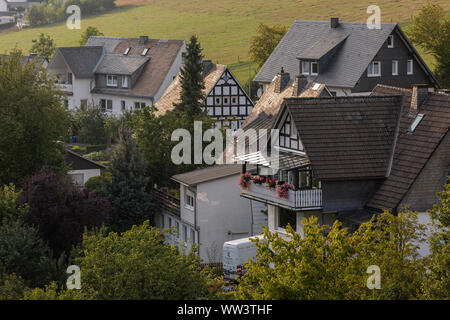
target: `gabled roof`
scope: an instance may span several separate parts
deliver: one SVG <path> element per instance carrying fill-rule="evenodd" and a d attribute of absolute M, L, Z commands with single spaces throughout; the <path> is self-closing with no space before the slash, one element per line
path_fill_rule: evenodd
<path fill-rule="evenodd" d="M 94 71 L 95 73 L 100 74 L 123 75 L 131 75 L 135 72 L 151 59 L 149 56 L 132 55 L 110 54 L 105 54 L 103 58 Z"/>
<path fill-rule="evenodd" d="M 305 59 L 318 60 L 325 56 L 326 54 L 339 45 L 348 37 L 348 34 L 339 34 L 329 33 L 322 38 L 312 46 L 307 48 L 300 53 L 297 58 L 300 59 Z"/>
<path fill-rule="evenodd" d="M 58 48 L 56 53 L 52 60 L 53 61 L 58 53 L 62 55 L 66 63 L 74 75 L 78 78 L 94 78 L 94 72 L 95 68 L 100 61 L 104 53 L 103 47 L 70 47 Z"/>
<path fill-rule="evenodd" d="M 285 99 L 285 104 L 297 129 L 299 136 L 317 178 L 321 180 L 329 180 L 375 178 L 383 178 L 388 175 L 393 152 L 393 147 L 396 137 L 402 103 L 402 97 L 398 96 L 388 97 L 341 97 L 308 99 L 296 98 Z"/>
<path fill-rule="evenodd" d="M 158 101 L 155 105 L 156 109 L 157 109 L 156 114 L 158 116 L 165 114 L 166 112 L 174 109 L 174 103 L 178 103 L 181 95 L 181 85 L 180 72 L 166 90 L 162 97 Z M 210 67 L 204 76 L 205 86 L 204 94 L 207 95 L 213 89 L 217 82 L 221 77 L 223 73 L 227 70 L 227 66 L 219 64 L 212 64 L 211 69 Z"/>
<path fill-rule="evenodd" d="M 297 57 L 303 54 L 309 57 L 322 56 L 326 50 L 330 50 L 334 46 L 329 44 L 330 39 L 334 38 L 341 41 L 347 36 L 342 46 L 335 54 L 324 70 L 320 70 L 319 75 L 313 78 L 315 82 L 323 83 L 328 86 L 345 87 L 353 88 L 367 67 L 388 37 L 398 25 L 394 23 L 381 23 L 381 29 L 368 29 L 366 22 L 339 22 L 338 28 L 331 28 L 329 21 L 314 21 L 296 20 L 274 50 L 254 79 L 254 81 L 269 83 L 282 67 L 292 75 L 297 75 L 299 71 L 299 61 Z"/>
<path fill-rule="evenodd" d="M 229 165 L 217 165 L 204 168 L 195 169 L 195 170 L 173 176 L 171 179 L 179 183 L 190 186 L 195 186 L 202 183 L 226 177 L 238 174 L 242 171 L 242 164 L 231 164 Z"/>
<path fill-rule="evenodd" d="M 449 132 L 450 122 L 450 94 L 442 93 L 430 93 L 427 99 L 418 111 L 425 116 L 416 128 L 413 133 L 409 132 L 409 127 L 416 117 L 411 117 L 408 112 L 411 100 L 412 90 L 392 87 L 381 85 L 377 85 L 371 94 L 374 96 L 391 95 L 395 94 L 404 96 L 404 102 L 403 113 L 401 119 L 399 136 L 394 155 L 391 173 L 388 178 L 384 181 L 368 203 L 368 207 L 379 209 L 396 209 L 440 143 Z"/>
<path fill-rule="evenodd" d="M 68 149 L 66 149 L 67 153 L 65 155 L 65 161 L 67 166 L 72 170 L 79 170 L 100 169 L 105 169 L 105 166 L 102 165 L 84 157 L 81 155 Z"/>
<path fill-rule="evenodd" d="M 43 67 L 46 62 L 48 62 L 47 58 L 35 55 L 31 55 L 27 56 L 22 56 L 19 61 L 22 66 L 23 67 L 30 64 L 30 63 L 34 63 L 36 67 Z M 4 54 L 0 54 L 0 62 L 8 59 L 9 55 Z"/>

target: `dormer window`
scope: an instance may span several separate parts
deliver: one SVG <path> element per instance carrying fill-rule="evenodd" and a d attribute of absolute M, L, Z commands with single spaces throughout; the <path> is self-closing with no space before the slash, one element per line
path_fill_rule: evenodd
<path fill-rule="evenodd" d="M 311 74 L 310 73 L 310 62 L 306 61 L 302 61 L 302 74 L 307 75 Z"/>
<path fill-rule="evenodd" d="M 150 48 L 145 48 L 142 53 L 141 55 L 144 56 L 148 53 L 149 49 Z"/>
<path fill-rule="evenodd" d="M 301 64 L 301 73 L 304 75 L 318 75 L 319 70 L 318 63 L 319 62 L 302 61 Z"/>
<path fill-rule="evenodd" d="M 381 63 L 378 61 L 374 61 L 370 63 L 368 67 L 367 72 L 368 77 L 372 77 L 381 76 Z"/>
<path fill-rule="evenodd" d="M 128 78 L 127 76 L 123 76 L 122 79 L 122 86 L 123 88 L 127 88 L 128 86 Z"/>
<path fill-rule="evenodd" d="M 389 35 L 387 41 L 387 47 L 390 48 L 394 48 L 394 37 L 393 35 Z"/>
<path fill-rule="evenodd" d="M 124 51 L 124 55 L 128 55 L 129 52 L 131 48 L 129 47 L 125 49 L 127 50 Z"/>
<path fill-rule="evenodd" d="M 311 62 L 311 75 L 318 75 L 319 70 L 317 69 L 319 69 L 318 64 L 317 62 Z"/>
<path fill-rule="evenodd" d="M 118 85 L 118 81 L 117 76 L 109 75 L 107 77 L 107 86 L 113 87 L 117 87 Z"/>

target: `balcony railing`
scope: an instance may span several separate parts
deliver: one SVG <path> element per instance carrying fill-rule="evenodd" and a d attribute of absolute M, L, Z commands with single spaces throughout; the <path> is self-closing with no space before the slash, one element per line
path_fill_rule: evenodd
<path fill-rule="evenodd" d="M 59 89 L 65 92 L 73 92 L 73 85 L 71 84 L 64 84 L 60 83 L 62 84 L 58 84 L 56 85 L 60 88 Z"/>
<path fill-rule="evenodd" d="M 322 209 L 322 189 L 316 188 L 309 189 L 291 190 L 288 191 L 288 198 L 278 197 L 275 189 L 270 189 L 264 184 L 259 185 L 251 183 L 247 188 L 242 189 L 241 196 L 258 201 L 286 208 L 290 210 L 307 210 Z"/>

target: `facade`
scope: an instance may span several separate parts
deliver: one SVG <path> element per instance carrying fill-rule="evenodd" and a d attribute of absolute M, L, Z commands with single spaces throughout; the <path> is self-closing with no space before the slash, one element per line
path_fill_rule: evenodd
<path fill-rule="evenodd" d="M 279 141 L 276 145 L 281 161 L 273 174 L 269 175 L 280 184 L 287 182 L 295 186 L 288 193 L 287 197 L 280 197 L 275 190 L 268 190 L 265 186 L 252 184 L 241 192 L 243 197 L 268 204 L 268 224 L 271 231 L 284 233 L 288 223 L 298 232 L 302 233 L 301 218 L 315 215 L 320 223 L 330 225 L 337 219 L 352 230 L 383 210 L 398 211 L 405 205 L 420 213 L 419 220 L 425 223 L 427 219 L 426 211 L 439 201 L 435 193 L 443 190 L 449 176 L 450 156 L 450 140 L 448 132 L 450 125 L 450 95 L 442 92 L 428 93 L 428 86 L 414 86 L 414 90 L 378 85 L 369 97 L 341 97 L 314 99 L 291 98 L 286 99 L 272 127 L 280 129 Z M 251 163 L 255 156 L 244 154 L 236 158 Z M 262 165 L 258 164 L 258 173 L 262 175 Z M 424 248 L 421 254 L 427 254 Z"/>
<path fill-rule="evenodd" d="M 76 184 L 82 187 L 90 178 L 101 175 L 101 171 L 106 167 L 95 162 L 85 158 L 78 154 L 70 150 L 66 150 L 65 160 L 67 165 L 70 169 L 68 173 Z"/>
<path fill-rule="evenodd" d="M 166 40 L 150 39 L 142 35 L 139 39 L 129 38 L 97 37 L 90 37 L 85 47 L 58 48 L 47 69 L 48 73 L 52 74 L 60 85 L 61 90 L 66 96 L 65 100 L 69 109 L 85 108 L 89 105 L 97 105 L 107 112 L 118 115 L 127 110 L 132 110 L 154 105 L 161 97 L 178 72 L 182 64 L 182 55 L 185 50 L 185 41 L 179 40 Z"/>
<path fill-rule="evenodd" d="M 0 0 L 0 12 L 13 12 L 17 11 L 18 8 L 21 8 L 26 9 L 34 5 L 40 4 L 43 1 L 39 0 Z"/>
<path fill-rule="evenodd" d="M 439 88 L 439 84 L 401 29 L 396 23 L 381 23 L 381 29 L 368 29 L 365 23 L 341 22 L 336 18 L 332 18 L 330 22 L 326 21 L 295 21 L 258 73 L 253 81 L 258 82 L 265 89 L 281 67 L 293 75 L 304 74 L 310 82 L 315 82 L 325 84 L 333 95 L 340 96 L 363 95 L 369 95 L 377 84 L 382 84 L 410 89 L 416 83 L 427 84 L 431 87 Z"/>
<path fill-rule="evenodd" d="M 155 219 L 157 225 L 160 229 L 174 227 L 178 232 L 174 235 L 167 234 L 166 239 L 168 243 L 176 245 L 185 250 L 189 250 L 192 243 L 199 245 L 199 256 L 204 262 L 211 263 L 221 262 L 223 242 L 255 235 L 261 232 L 261 225 L 266 225 L 267 218 L 263 211 L 266 207 L 258 203 L 253 204 L 247 199 L 240 197 L 240 190 L 237 184 L 237 179 L 242 169 L 240 165 L 223 165 L 200 169 L 174 176 L 173 180 L 180 184 L 180 199 L 177 205 L 167 205 L 167 200 L 161 207 L 161 212 Z M 163 196 L 166 200 L 168 196 Z"/>
<path fill-rule="evenodd" d="M 208 59 L 202 62 L 204 66 L 205 96 L 205 107 L 208 115 L 216 121 L 217 128 L 228 127 L 233 130 L 239 129 L 242 124 L 254 107 L 253 103 L 226 65 L 214 64 Z M 174 104 L 179 102 L 181 91 L 181 86 L 180 75 L 178 75 L 171 84 L 162 97 L 155 105 L 157 109 L 157 115 L 161 115 L 174 109 Z"/>

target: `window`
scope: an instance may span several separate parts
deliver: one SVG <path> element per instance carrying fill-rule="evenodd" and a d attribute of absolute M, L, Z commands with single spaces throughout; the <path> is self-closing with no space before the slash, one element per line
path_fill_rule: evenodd
<path fill-rule="evenodd" d="M 407 61 L 407 73 L 408 75 L 412 75 L 413 73 L 413 60 L 411 59 Z"/>
<path fill-rule="evenodd" d="M 113 107 L 113 103 L 112 100 L 101 99 L 100 101 L 100 105 L 101 109 L 103 112 L 108 111 L 112 111 Z"/>
<path fill-rule="evenodd" d="M 128 55 L 129 52 L 131 48 L 127 47 L 129 48 L 126 48 L 125 52 L 124 50 L 124 55 Z"/>
<path fill-rule="evenodd" d="M 282 230 L 286 230 L 287 225 L 290 225 L 295 231 L 296 229 L 296 212 L 288 210 L 283 208 L 279 208 L 278 215 L 278 228 Z"/>
<path fill-rule="evenodd" d="M 124 111 L 126 110 L 126 101 L 123 101 L 122 99 L 121 104 L 121 110 Z"/>
<path fill-rule="evenodd" d="M 280 131 L 279 138 L 279 146 L 281 147 L 293 149 L 299 149 L 299 145 L 296 131 L 291 121 L 291 119 L 289 115 L 288 115 Z"/>
<path fill-rule="evenodd" d="M 122 79 L 122 87 L 127 88 L 128 86 L 128 78 L 127 76 L 123 76 Z"/>
<path fill-rule="evenodd" d="M 394 37 L 393 35 L 389 35 L 388 39 L 387 40 L 387 47 L 389 48 L 393 48 L 394 46 Z"/>
<path fill-rule="evenodd" d="M 117 87 L 118 83 L 117 80 L 117 76 L 113 76 L 109 75 L 107 77 L 107 86 L 110 86 Z"/>
<path fill-rule="evenodd" d="M 229 103 L 229 99 L 226 97 L 223 98 L 223 103 L 224 105 L 228 105 Z"/>
<path fill-rule="evenodd" d="M 80 101 L 80 108 L 83 112 L 84 111 L 87 109 L 87 99 L 83 99 L 81 100 Z"/>
<path fill-rule="evenodd" d="M 368 67 L 368 77 L 382 76 L 381 75 L 381 63 L 378 61 L 374 61 L 370 63 Z"/>
<path fill-rule="evenodd" d="M 311 75 L 318 75 L 318 63 L 316 62 L 312 62 L 311 65 Z"/>
<path fill-rule="evenodd" d="M 302 74 L 309 75 L 310 71 L 310 63 L 306 61 L 302 61 Z"/>
<path fill-rule="evenodd" d="M 171 228 L 172 226 L 172 219 L 170 216 L 168 219 L 168 228 Z"/>
<path fill-rule="evenodd" d="M 424 116 L 424 114 L 419 113 L 416 117 L 414 121 L 412 123 L 409 129 L 410 134 L 411 133 L 415 131 L 415 130 L 422 120 Z"/>
<path fill-rule="evenodd" d="M 67 84 L 72 84 L 73 82 L 73 78 L 72 73 L 69 72 L 67 76 Z"/>
<path fill-rule="evenodd" d="M 179 231 L 180 233 L 180 225 L 178 221 L 175 222 L 176 230 L 176 236 L 178 237 L 180 236 Z"/>
<path fill-rule="evenodd" d="M 195 241 L 195 233 L 194 229 L 191 228 L 190 231 L 191 231 L 191 235 L 190 239 L 193 244 Z"/>
<path fill-rule="evenodd" d="M 398 75 L 398 61 L 396 60 L 392 60 L 392 75 Z"/>
<path fill-rule="evenodd" d="M 183 231 L 184 241 L 187 242 L 188 240 L 187 232 L 187 228 L 184 224 L 183 226 Z"/>
<path fill-rule="evenodd" d="M 235 97 L 230 98 L 232 99 L 232 104 L 235 105 L 237 104 L 237 98 Z"/>
<path fill-rule="evenodd" d="M 142 53 L 141 55 L 144 56 L 148 53 L 149 49 L 150 48 L 145 48 Z"/>
<path fill-rule="evenodd" d="M 136 110 L 139 109 L 143 108 L 147 105 L 143 102 L 135 102 L 134 105 Z"/>
<path fill-rule="evenodd" d="M 194 208 L 194 196 L 192 192 L 188 190 L 186 190 L 185 197 L 185 207 L 188 209 L 193 210 Z"/>
<path fill-rule="evenodd" d="M 217 97 L 215 101 L 217 102 L 215 103 L 220 105 L 221 103 L 221 98 L 219 97 Z"/>

